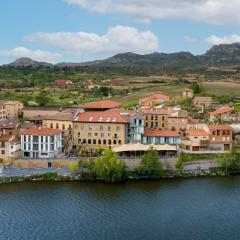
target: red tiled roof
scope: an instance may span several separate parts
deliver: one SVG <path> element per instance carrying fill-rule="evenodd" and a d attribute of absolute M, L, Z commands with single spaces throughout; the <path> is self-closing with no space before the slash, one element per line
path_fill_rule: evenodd
<path fill-rule="evenodd" d="M 144 134 L 144 136 L 151 137 L 180 137 L 179 133 L 175 131 L 166 130 L 150 129 L 145 129 Z"/>
<path fill-rule="evenodd" d="M 55 80 L 54 83 L 56 85 L 67 85 L 72 82 L 69 80 Z"/>
<path fill-rule="evenodd" d="M 120 113 L 108 111 L 104 111 L 106 112 L 87 112 L 79 113 L 77 117 L 78 118 L 74 120 L 76 121 L 81 122 L 86 122 L 103 123 L 127 123 L 129 122 L 129 118 L 124 118 Z"/>
<path fill-rule="evenodd" d="M 81 105 L 79 106 L 85 109 L 107 109 L 116 108 L 121 106 L 121 103 L 115 101 L 105 100 L 101 100 L 103 101 L 92 102 L 94 103 L 89 103 Z"/>
<path fill-rule="evenodd" d="M 199 129 L 189 129 L 191 130 L 187 130 L 187 134 L 191 136 L 208 136 L 209 135 L 206 131 Z"/>
<path fill-rule="evenodd" d="M 228 106 L 224 106 L 226 107 L 223 107 L 219 109 L 218 109 L 215 111 L 210 113 L 210 115 L 213 115 L 214 116 L 229 112 L 232 112 L 234 109 Z"/>
<path fill-rule="evenodd" d="M 228 125 L 210 125 L 209 128 L 211 130 L 232 130 L 232 127 Z"/>
<path fill-rule="evenodd" d="M 22 133 L 24 135 L 33 135 L 48 136 L 52 136 L 58 134 L 65 131 L 58 129 L 45 128 L 31 127 L 33 128 L 23 130 Z"/>
<path fill-rule="evenodd" d="M 147 97 L 143 98 L 140 99 L 141 102 L 145 102 L 152 101 L 157 100 L 155 101 L 162 100 L 166 101 L 170 100 L 170 96 L 168 96 L 160 92 L 158 93 L 156 93 Z"/>
<path fill-rule="evenodd" d="M 1 135 L 0 137 L 0 141 L 9 141 L 15 136 L 11 135 Z"/>

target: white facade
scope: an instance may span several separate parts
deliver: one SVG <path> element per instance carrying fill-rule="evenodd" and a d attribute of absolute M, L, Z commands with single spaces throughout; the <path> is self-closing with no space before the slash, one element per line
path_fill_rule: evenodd
<path fill-rule="evenodd" d="M 39 135 L 28 135 L 22 134 L 21 137 L 21 147 L 22 157 L 26 158 L 35 159 L 44 159 L 55 158 L 59 156 L 62 152 L 63 146 L 63 134 L 64 133 L 60 132 L 56 134 L 51 136 Z"/>

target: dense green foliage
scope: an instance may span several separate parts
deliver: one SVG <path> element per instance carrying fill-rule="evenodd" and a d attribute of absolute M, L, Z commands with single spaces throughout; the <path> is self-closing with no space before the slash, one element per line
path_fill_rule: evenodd
<path fill-rule="evenodd" d="M 118 159 L 117 155 L 111 149 L 107 149 L 109 150 L 106 150 L 103 156 L 95 160 L 93 168 L 93 171 L 97 179 L 103 180 L 107 182 L 119 182 L 123 180 L 126 174 L 126 166 L 124 162 Z"/>
<path fill-rule="evenodd" d="M 201 88 L 199 84 L 195 82 L 193 83 L 192 83 L 190 87 L 194 92 L 194 94 L 200 94 L 201 92 Z"/>
<path fill-rule="evenodd" d="M 240 170 L 240 151 L 233 149 L 231 152 L 223 154 L 224 155 L 219 156 L 219 161 L 221 165 L 222 170 L 226 172 L 239 172 Z"/>
<path fill-rule="evenodd" d="M 138 171 L 139 175 L 148 177 L 153 178 L 162 176 L 164 172 L 163 169 L 158 152 L 155 149 L 151 148 L 144 154 L 144 155 L 141 160 L 141 162 L 138 168 L 137 169 L 137 173 Z"/>
<path fill-rule="evenodd" d="M 51 100 L 47 91 L 42 90 L 36 97 L 36 102 L 37 102 L 39 106 L 46 106 L 50 101 Z"/>
<path fill-rule="evenodd" d="M 77 165 L 72 166 L 72 171 L 73 173 L 77 171 L 76 167 L 82 175 L 86 175 L 86 174 L 92 178 L 110 183 L 119 182 L 125 179 L 126 175 L 126 166 L 124 161 L 119 160 L 116 154 L 111 149 L 107 149 L 102 156 L 94 160 L 91 158 L 87 160 L 80 160 Z"/>

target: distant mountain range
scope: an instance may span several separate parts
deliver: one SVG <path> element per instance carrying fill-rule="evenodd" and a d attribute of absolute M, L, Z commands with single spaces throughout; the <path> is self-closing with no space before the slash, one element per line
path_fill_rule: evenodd
<path fill-rule="evenodd" d="M 162 67 L 190 67 L 213 66 L 233 66 L 240 65 L 240 43 L 235 43 L 233 44 L 223 44 L 214 46 L 203 55 L 194 55 L 189 52 L 180 52 L 167 54 L 165 53 L 155 53 L 143 55 L 132 53 L 131 52 L 119 54 L 104 60 L 100 60 L 88 62 L 76 63 L 59 63 L 55 65 L 49 63 L 43 62 L 38 62 L 33 60 L 29 58 L 20 58 L 6 66 L 19 67 L 25 67 L 29 66 L 36 67 L 62 67 L 91 66 L 102 67 L 106 66 L 113 67 L 119 66 L 120 67 Z"/>

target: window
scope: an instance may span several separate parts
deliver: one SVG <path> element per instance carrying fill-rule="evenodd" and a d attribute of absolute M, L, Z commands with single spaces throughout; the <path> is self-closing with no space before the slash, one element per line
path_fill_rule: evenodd
<path fill-rule="evenodd" d="M 103 143 L 105 146 L 106 144 L 106 140 L 104 138 Z"/>
<path fill-rule="evenodd" d="M 4 155 L 5 155 L 5 150 L 1 150 L 1 154 Z"/>
<path fill-rule="evenodd" d="M 83 144 L 86 144 L 86 139 L 83 139 Z"/>
<path fill-rule="evenodd" d="M 101 139 L 99 139 L 98 142 L 98 144 L 102 145 L 101 144 Z"/>
<path fill-rule="evenodd" d="M 53 123 L 50 123 L 50 128 L 53 128 Z"/>
<path fill-rule="evenodd" d="M 89 130 L 92 130 L 93 129 L 91 124 L 90 126 L 89 124 Z"/>
<path fill-rule="evenodd" d="M 91 144 L 91 139 L 88 139 L 88 144 Z"/>
<path fill-rule="evenodd" d="M 41 142 L 44 142 L 43 137 L 42 135 L 41 138 Z"/>
<path fill-rule="evenodd" d="M 65 124 L 62 124 L 62 129 L 65 130 Z"/>
<path fill-rule="evenodd" d="M 118 143 L 121 144 L 122 142 L 123 141 L 119 140 Z"/>
<path fill-rule="evenodd" d="M 108 145 L 111 145 L 111 140 L 108 140 Z"/>
<path fill-rule="evenodd" d="M 104 133 L 101 133 L 101 138 L 104 138 Z"/>
<path fill-rule="evenodd" d="M 113 144 L 116 145 L 117 143 L 117 141 L 115 140 L 113 140 Z"/>
<path fill-rule="evenodd" d="M 38 136 L 33 136 L 33 142 L 38 142 L 39 140 Z"/>
<path fill-rule="evenodd" d="M 78 132 L 78 137 L 80 137 L 80 132 Z"/>
<path fill-rule="evenodd" d="M 33 144 L 33 150 L 38 150 L 39 149 L 39 145 L 37 144 Z"/>
<path fill-rule="evenodd" d="M 5 148 L 5 142 L 3 140 L 1 143 L 1 147 L 4 148 Z"/>
<path fill-rule="evenodd" d="M 164 115 L 163 117 L 162 115 L 162 121 L 166 120 L 165 119 Z"/>
<path fill-rule="evenodd" d="M 59 126 L 59 123 L 56 123 L 56 127 L 58 130 Z"/>
<path fill-rule="evenodd" d="M 90 133 L 88 133 L 88 137 L 91 137 L 93 135 Z"/>
<path fill-rule="evenodd" d="M 54 142 L 54 136 L 51 136 L 50 138 L 50 142 Z"/>
<path fill-rule="evenodd" d="M 108 131 L 111 131 L 111 126 L 108 126 Z"/>
<path fill-rule="evenodd" d="M 96 139 L 93 139 L 93 144 L 96 144 Z"/>
<path fill-rule="evenodd" d="M 72 126 L 70 124 L 68 128 L 71 129 L 72 129 Z"/>
<path fill-rule="evenodd" d="M 118 132 L 120 131 L 120 127 L 118 125 L 116 128 L 117 133 Z"/>
<path fill-rule="evenodd" d="M 103 131 L 103 126 L 100 126 L 100 131 Z"/>
<path fill-rule="evenodd" d="M 53 151 L 54 149 L 54 144 L 51 144 L 50 146 L 50 150 Z"/>

